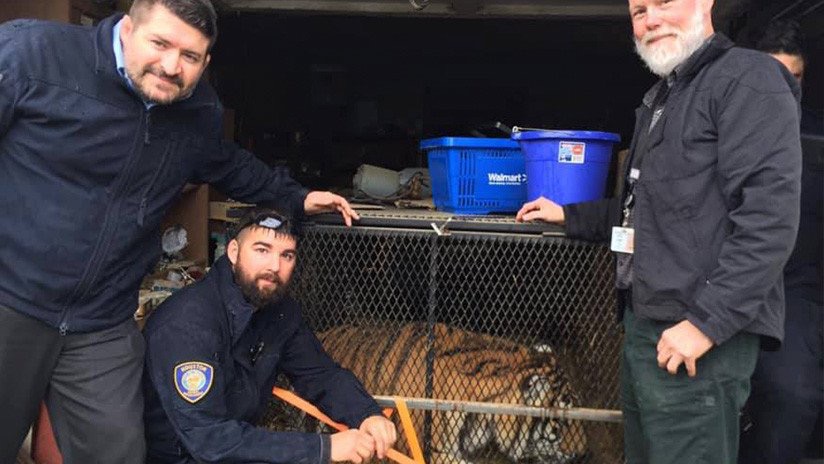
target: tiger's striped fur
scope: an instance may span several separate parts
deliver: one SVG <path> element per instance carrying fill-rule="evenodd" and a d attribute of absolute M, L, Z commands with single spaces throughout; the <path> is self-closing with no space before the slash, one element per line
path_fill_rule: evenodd
<path fill-rule="evenodd" d="M 575 402 L 573 389 L 561 371 L 556 356 L 550 352 L 540 353 L 508 340 L 435 324 L 433 332 L 434 351 L 432 398 L 450 400 L 479 401 L 545 407 L 572 407 Z M 453 462 L 471 463 L 473 455 L 492 446 L 514 463 L 523 461 L 558 464 L 569 463 L 586 454 L 586 438 L 580 422 L 504 415 L 472 414 L 450 411 L 434 413 L 432 417 L 432 460 L 434 464 Z M 426 356 L 429 339 L 426 323 L 412 323 L 395 330 L 385 327 L 339 326 L 318 335 L 328 353 L 343 366 L 353 371 L 372 394 L 427 397 L 425 389 Z M 423 429 L 423 413 L 416 411 L 413 415 L 419 434 Z"/>

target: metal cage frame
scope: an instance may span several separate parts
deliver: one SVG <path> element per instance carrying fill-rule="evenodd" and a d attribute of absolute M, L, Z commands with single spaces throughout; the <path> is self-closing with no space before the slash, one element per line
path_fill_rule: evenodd
<path fill-rule="evenodd" d="M 398 395 L 411 390 L 417 399 L 408 405 L 423 415 L 421 435 L 427 463 L 444 441 L 438 414 L 473 414 L 481 419 L 493 413 L 508 418 L 518 415 L 541 421 L 553 420 L 558 431 L 562 425 L 576 423 L 580 442 L 586 442 L 586 453 L 567 459 L 551 453 L 523 459 L 527 462 L 560 463 L 564 462 L 613 463 L 622 461 L 620 415 L 618 408 L 618 365 L 622 333 L 615 317 L 614 272 L 611 255 L 605 246 L 565 238 L 561 228 L 549 225 L 515 223 L 512 218 L 483 216 L 464 217 L 424 212 L 367 212 L 354 228 L 343 227 L 338 216 L 324 215 L 302 226 L 297 273 L 291 293 L 301 302 L 304 316 L 320 338 L 336 327 L 351 326 L 350 338 L 330 353 L 340 364 L 353 370 L 370 387 L 377 378 L 360 366 L 358 354 L 344 355 L 346 349 L 367 353 L 375 339 L 397 338 L 416 323 L 417 348 L 397 357 L 413 359 L 408 361 L 379 360 L 380 367 L 402 369 L 417 365 L 422 375 L 407 377 L 405 383 L 420 382 L 424 385 L 391 388 L 385 384 L 374 395 Z M 572 407 L 531 406 L 519 400 L 514 402 L 484 394 L 472 378 L 443 371 L 448 363 L 435 336 L 448 328 L 450 335 L 463 337 L 454 347 L 486 342 L 484 356 L 496 356 L 495 351 L 542 352 L 552 355 L 576 399 Z M 512 456 L 526 456 L 542 443 L 521 444 L 530 450 L 511 451 L 500 441 L 463 458 L 467 462 L 521 462 Z M 529 433 L 498 430 L 498 434 Z M 503 421 L 505 427 L 524 423 Z M 383 354 L 395 353 L 384 345 Z M 521 364 L 508 358 L 504 364 Z M 268 421 L 278 412 L 269 412 Z"/>

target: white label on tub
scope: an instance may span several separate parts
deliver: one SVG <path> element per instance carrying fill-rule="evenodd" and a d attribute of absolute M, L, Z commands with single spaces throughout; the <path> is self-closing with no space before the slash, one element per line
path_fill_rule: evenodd
<path fill-rule="evenodd" d="M 561 163 L 584 164 L 585 160 L 585 154 L 586 144 L 582 142 L 574 142 L 562 141 L 559 143 L 558 156 L 558 162 Z"/>
<path fill-rule="evenodd" d="M 526 174 L 521 173 L 519 174 L 513 174 L 493 173 L 489 172 L 491 173 L 487 173 L 488 179 L 488 185 L 502 186 L 506 186 L 510 185 L 514 186 L 518 186 L 526 182 Z"/>

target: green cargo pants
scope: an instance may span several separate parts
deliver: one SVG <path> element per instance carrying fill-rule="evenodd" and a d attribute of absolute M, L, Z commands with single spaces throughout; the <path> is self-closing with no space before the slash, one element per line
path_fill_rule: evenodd
<path fill-rule="evenodd" d="M 675 324 L 640 318 L 627 309 L 624 314 L 625 337 L 623 351 L 621 377 L 621 396 L 624 419 L 624 444 L 627 464 L 735 464 L 737 459 L 739 431 L 739 413 L 750 393 L 750 378 L 754 369 L 759 349 L 759 336 L 747 333 L 740 333 L 718 346 L 713 347 L 697 361 L 697 377 L 688 378 L 684 365 L 680 366 L 677 375 L 672 375 L 658 366 L 656 347 L 662 332 Z"/>

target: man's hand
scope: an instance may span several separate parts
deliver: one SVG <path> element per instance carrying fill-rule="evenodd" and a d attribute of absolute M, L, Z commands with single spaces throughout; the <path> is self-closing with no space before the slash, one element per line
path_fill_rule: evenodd
<path fill-rule="evenodd" d="M 563 224 L 565 219 L 563 209 L 561 206 L 543 197 L 541 197 L 533 201 L 525 203 L 516 215 L 516 221 L 520 222 L 536 220 L 559 224 Z"/>
<path fill-rule="evenodd" d="M 670 374 L 676 374 L 680 364 L 684 363 L 689 377 L 693 377 L 697 374 L 696 361 L 713 346 L 713 342 L 693 324 L 689 320 L 685 320 L 663 332 L 657 346 L 657 359 L 659 367 L 667 369 Z"/>
<path fill-rule="evenodd" d="M 359 216 L 351 207 L 347 200 L 340 196 L 327 191 L 311 191 L 306 197 L 304 203 L 304 212 L 309 215 L 327 212 L 339 212 L 342 216 L 347 226 L 352 226 L 352 220 L 360 220 Z"/>
<path fill-rule="evenodd" d="M 375 440 L 375 451 L 378 458 L 383 459 L 385 458 L 387 450 L 393 446 L 397 439 L 397 435 L 396 428 L 393 422 L 382 416 L 377 415 L 366 418 L 360 425 L 359 430 L 368 434 Z"/>
<path fill-rule="evenodd" d="M 331 436 L 331 461 L 335 462 L 350 461 L 359 464 L 370 459 L 374 453 L 375 449 L 375 441 L 369 434 L 357 429 L 350 429 L 345 431 L 336 433 Z"/>

